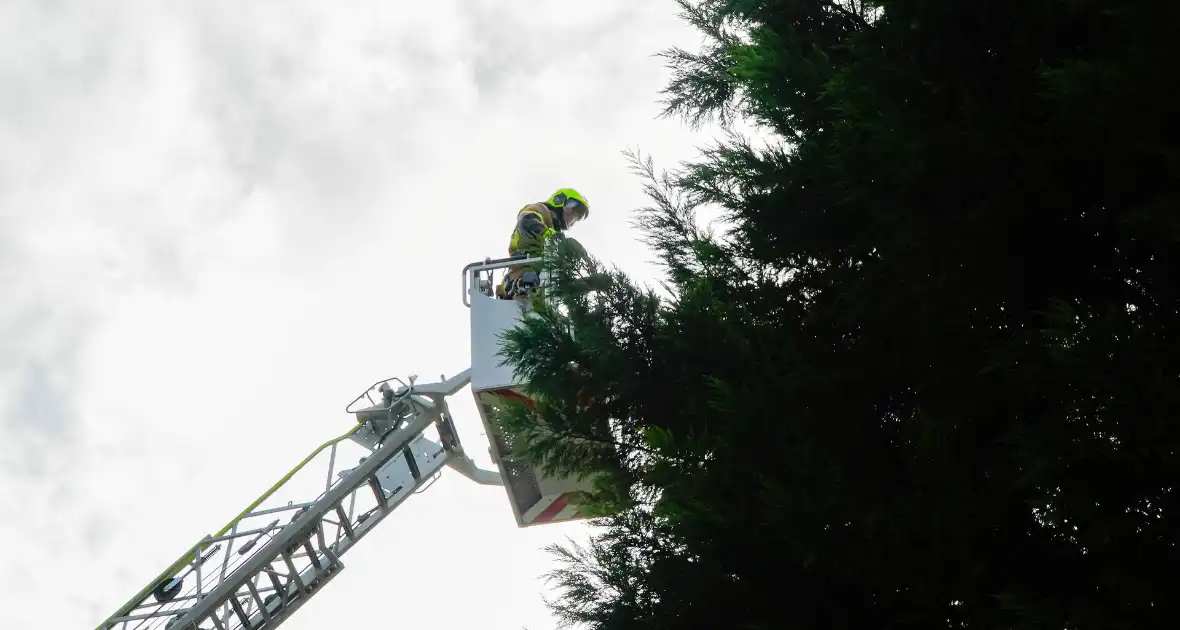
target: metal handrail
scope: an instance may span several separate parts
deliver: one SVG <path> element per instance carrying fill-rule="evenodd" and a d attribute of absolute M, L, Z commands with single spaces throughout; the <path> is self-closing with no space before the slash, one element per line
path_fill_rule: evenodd
<path fill-rule="evenodd" d="M 469 297 L 469 278 L 475 273 L 509 267 L 530 262 L 541 262 L 541 258 L 531 258 L 525 253 L 510 257 L 497 259 L 486 258 L 484 261 L 471 263 L 465 266 L 462 272 L 463 276 L 462 299 L 465 306 L 470 307 L 471 303 Z"/>
<path fill-rule="evenodd" d="M 412 392 L 412 383 L 409 387 L 400 378 L 394 377 L 377 381 L 371 385 L 364 391 L 350 402 L 345 409 L 346 414 L 354 414 L 358 412 L 351 407 L 363 398 L 367 398 L 372 405 L 378 404 L 368 395 L 375 389 L 384 383 L 397 382 L 400 386 L 397 390 L 393 390 L 395 397 L 388 407 L 373 411 L 386 411 L 390 409 L 404 397 Z"/>
<path fill-rule="evenodd" d="M 174 574 L 197 557 L 199 549 L 207 543 L 209 538 L 221 537 L 231 530 L 237 523 L 247 517 L 254 516 L 251 512 L 272 495 L 316 456 L 327 448 L 345 440 L 362 427 L 364 423 L 358 422 L 349 431 L 322 444 L 314 450 L 253 502 L 215 534 L 206 537 L 193 546 L 179 558 L 171 564 L 138 593 L 98 626 L 95 630 L 102 630 L 109 626 L 112 619 L 123 616 L 129 611 L 137 608 L 137 603 L 145 599 L 160 582 Z"/>

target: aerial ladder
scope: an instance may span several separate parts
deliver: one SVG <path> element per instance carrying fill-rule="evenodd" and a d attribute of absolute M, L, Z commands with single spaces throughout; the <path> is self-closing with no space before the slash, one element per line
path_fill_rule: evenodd
<path fill-rule="evenodd" d="M 428 488 L 448 468 L 480 484 L 503 487 L 519 528 L 585 518 L 575 499 L 588 482 L 547 475 L 512 457 L 511 440 L 497 429 L 496 412 L 506 398 L 530 402 L 510 367 L 501 363 L 499 334 L 515 326 L 525 311 L 524 302 L 496 298 L 494 280 L 511 266 L 540 261 L 522 256 L 470 263 L 463 270 L 463 302 L 470 312 L 471 360 L 468 369 L 437 382 L 419 383 L 415 377 L 386 379 L 373 384 L 345 408 L 356 420 L 351 429 L 319 446 L 219 531 L 201 538 L 95 630 L 274 630 L 345 568 L 341 558 L 409 497 Z M 469 385 L 489 441 L 489 452 L 496 470 L 483 470 L 470 458 L 460 441 L 446 400 Z M 360 455 L 355 466 L 345 468 L 340 464 L 350 448 Z"/>

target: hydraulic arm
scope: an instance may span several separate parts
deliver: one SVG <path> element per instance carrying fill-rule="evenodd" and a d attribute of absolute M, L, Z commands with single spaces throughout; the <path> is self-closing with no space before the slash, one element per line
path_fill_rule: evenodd
<path fill-rule="evenodd" d="M 454 377 L 427 384 L 390 379 L 376 383 L 345 408 L 357 421 L 349 431 L 321 445 L 217 533 L 202 538 L 95 629 L 100 630 L 274 630 L 345 567 L 341 558 L 405 500 L 434 482 L 446 465 L 480 484 L 504 486 L 519 527 L 584 518 L 575 496 L 586 485 L 570 479 L 547 476 L 515 458 L 495 422 L 497 405 L 505 398 L 528 399 L 512 371 L 500 363 L 498 335 L 518 323 L 524 303 L 495 299 L 493 274 L 512 265 L 539 261 L 517 257 L 468 264 L 463 270 L 464 304 L 471 312 L 471 367 Z M 463 451 L 446 400 L 469 384 L 490 441 L 490 452 L 497 471 L 481 470 Z M 339 470 L 338 463 L 349 457 L 349 448 L 361 456 L 356 466 Z"/>
<path fill-rule="evenodd" d="M 469 370 L 446 381 L 422 385 L 393 379 L 377 383 L 349 406 L 359 421 L 350 431 L 320 446 L 216 534 L 205 537 L 99 626 L 99 630 L 148 630 L 156 628 L 218 630 L 276 628 L 345 567 L 341 558 L 407 498 L 432 482 L 445 464 L 479 483 L 500 485 L 500 474 L 478 468 L 458 443 L 446 399 L 471 382 Z M 359 445 L 369 451 L 354 468 L 336 471 L 339 452 L 349 445 Z M 351 408 L 366 397 L 372 404 L 360 409 Z"/>

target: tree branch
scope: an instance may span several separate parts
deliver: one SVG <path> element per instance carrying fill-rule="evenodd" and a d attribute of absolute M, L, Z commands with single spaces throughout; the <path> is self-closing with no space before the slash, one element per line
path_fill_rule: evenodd
<path fill-rule="evenodd" d="M 628 442 L 589 436 L 571 431 L 557 431 L 542 423 L 537 424 L 548 432 L 550 437 L 582 442 L 619 447 L 641 452 L 657 457 L 663 460 L 678 463 L 688 463 L 683 459 L 669 456 L 649 448 Z"/>

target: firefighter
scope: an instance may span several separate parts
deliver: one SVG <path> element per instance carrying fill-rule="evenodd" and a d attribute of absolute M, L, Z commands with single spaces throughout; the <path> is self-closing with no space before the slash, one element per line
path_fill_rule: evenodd
<path fill-rule="evenodd" d="M 516 223 L 509 245 L 509 256 L 524 254 L 534 257 L 539 255 L 550 238 L 564 238 L 564 232 L 589 216 L 589 206 L 584 196 L 572 188 L 561 188 L 545 201 L 528 204 L 518 212 Z M 504 299 L 517 299 L 536 286 L 538 280 L 535 265 L 520 265 L 510 267 L 497 291 L 497 297 Z"/>

